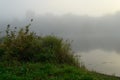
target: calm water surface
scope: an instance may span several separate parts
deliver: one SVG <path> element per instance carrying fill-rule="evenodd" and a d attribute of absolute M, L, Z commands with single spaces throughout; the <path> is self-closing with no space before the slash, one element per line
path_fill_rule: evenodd
<path fill-rule="evenodd" d="M 120 76 L 120 53 L 119 52 L 111 51 L 107 52 L 109 51 L 97 50 L 93 50 L 88 52 L 84 52 L 76 53 L 81 56 L 79 60 L 81 61 L 79 62 L 83 62 L 86 67 L 90 70 L 96 71 L 102 73 L 111 75 Z"/>

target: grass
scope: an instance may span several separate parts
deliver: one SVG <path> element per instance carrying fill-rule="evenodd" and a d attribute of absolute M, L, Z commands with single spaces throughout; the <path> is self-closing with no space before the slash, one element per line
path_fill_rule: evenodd
<path fill-rule="evenodd" d="M 59 38 L 56 36 L 51 35 L 47 36 L 39 36 L 37 35 L 33 32 L 29 32 L 29 26 L 31 25 L 26 26 L 26 27 L 19 30 L 16 30 L 16 28 L 13 30 L 10 29 L 10 25 L 9 24 L 6 30 L 6 36 L 1 39 L 0 44 L 0 80 L 120 80 L 120 78 L 113 76 L 109 76 L 101 74 L 94 72 L 88 71 L 85 67 L 81 67 L 79 66 L 79 62 L 75 59 L 72 53 L 69 41 L 66 40 L 66 41 L 61 38 Z"/>
<path fill-rule="evenodd" d="M 0 69 L 0 80 L 120 80 L 120 78 L 118 78 L 113 76 L 109 76 L 93 72 L 91 72 L 83 68 L 79 68 L 74 66 L 72 66 L 65 64 L 60 64 L 44 63 L 45 64 L 41 63 L 43 64 L 39 63 L 28 63 L 24 64 L 20 66 L 13 66 L 3 67 L 1 64 Z"/>

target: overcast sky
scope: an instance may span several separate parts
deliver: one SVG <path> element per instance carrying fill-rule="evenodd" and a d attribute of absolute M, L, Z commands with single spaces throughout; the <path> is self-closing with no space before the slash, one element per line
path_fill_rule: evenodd
<path fill-rule="evenodd" d="M 119 11 L 120 11 L 120 0 L 0 0 L 0 17 L 10 17 L 12 18 L 13 16 L 16 17 L 24 16 L 27 12 L 34 12 L 38 14 L 52 13 L 57 15 L 61 15 L 70 13 L 80 15 L 98 16 L 100 16 L 108 14 L 113 14 Z"/>
<path fill-rule="evenodd" d="M 74 40 L 74 42 L 73 46 L 75 46 L 75 50 L 86 51 L 97 49 L 99 49 L 111 51 L 111 50 L 115 51 L 120 52 L 120 35 L 119 37 L 120 31 L 120 5 L 120 0 L 0 0 L 0 31 L 7 26 L 6 25 L 6 24 L 10 24 L 14 26 L 12 27 L 19 26 L 24 26 L 29 22 L 30 18 L 33 18 L 34 20 L 31 27 L 32 30 L 39 32 L 43 34 L 47 34 L 54 33 L 55 35 L 59 35 L 65 38 L 67 38 L 71 40 Z M 61 16 L 54 16 L 56 15 L 63 15 Z M 101 17 L 95 17 L 97 16 L 103 16 Z M 18 19 L 21 17 L 23 17 L 22 19 Z M 47 15 L 42 16 L 44 15 L 42 14 L 47 14 Z M 50 15 L 50 14 L 54 14 L 55 15 Z"/>

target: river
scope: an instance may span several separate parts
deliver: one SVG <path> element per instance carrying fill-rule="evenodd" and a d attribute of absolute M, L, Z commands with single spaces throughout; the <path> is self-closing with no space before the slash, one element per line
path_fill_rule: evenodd
<path fill-rule="evenodd" d="M 76 54 L 80 55 L 79 60 L 79 61 L 83 63 L 88 70 L 94 71 L 105 74 L 111 75 L 120 76 L 120 53 L 119 52 L 111 51 L 105 51 L 97 49 L 98 50 L 94 50 L 86 52 L 79 52 Z"/>

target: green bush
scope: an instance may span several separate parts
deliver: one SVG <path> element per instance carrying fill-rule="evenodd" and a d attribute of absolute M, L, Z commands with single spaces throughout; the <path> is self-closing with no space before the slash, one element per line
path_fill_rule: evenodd
<path fill-rule="evenodd" d="M 21 28 L 23 29 L 20 29 L 17 33 L 14 29 L 14 31 L 10 31 L 10 29 L 9 29 L 10 27 L 7 27 L 6 33 L 6 37 L 5 35 L 4 40 L 1 44 L 1 49 L 4 50 L 3 60 L 11 61 L 12 60 L 24 61 L 24 62 L 33 60 L 35 53 L 39 51 L 39 47 L 40 45 L 41 44 L 37 45 L 36 41 L 38 38 L 35 33 L 31 32 L 29 32 L 29 24 L 28 27 L 27 25 L 25 29 Z"/>
<path fill-rule="evenodd" d="M 9 63 L 12 62 L 10 63 L 17 62 L 40 62 L 45 63 L 43 62 L 56 63 L 61 63 L 61 64 L 65 63 L 73 65 L 78 65 L 73 57 L 72 51 L 71 50 L 69 41 L 64 41 L 63 39 L 59 38 L 56 36 L 52 35 L 44 36 L 39 36 L 35 34 L 37 33 L 31 32 L 29 30 L 29 26 L 31 25 L 28 25 L 24 28 L 19 29 L 21 30 L 17 30 L 17 28 L 15 28 L 12 30 L 11 31 L 10 26 L 9 24 L 6 30 L 6 35 L 2 41 L 1 42 L 0 47 L 0 51 L 1 59 L 4 61 L 8 61 Z"/>

